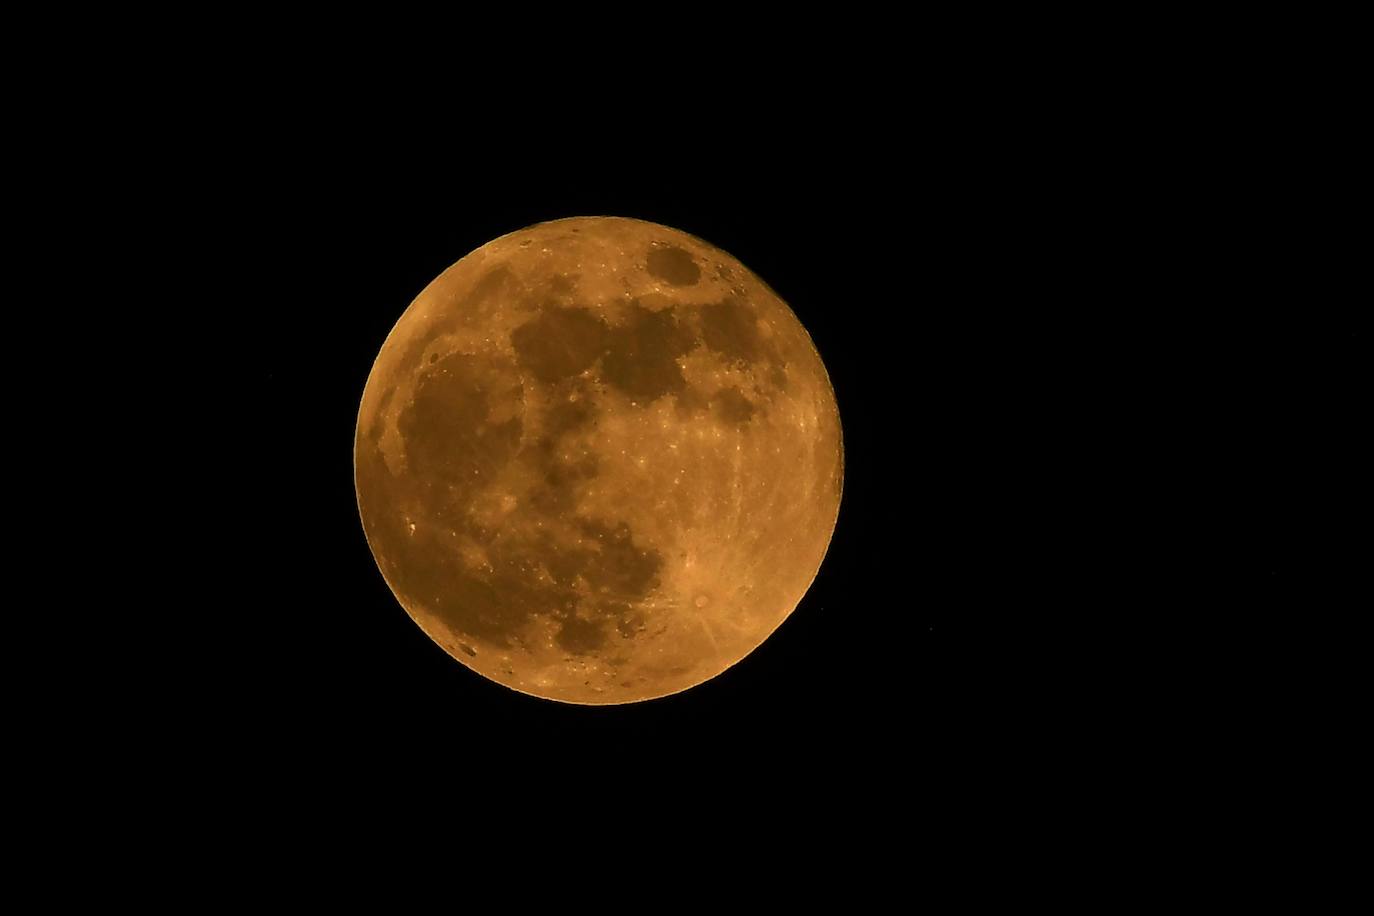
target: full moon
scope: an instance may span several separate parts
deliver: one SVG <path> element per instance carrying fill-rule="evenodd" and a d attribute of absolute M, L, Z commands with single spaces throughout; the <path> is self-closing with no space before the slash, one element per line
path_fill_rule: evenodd
<path fill-rule="evenodd" d="M 403 608 L 433 641 L 474 672 L 520 692 L 556 701 L 597 705 L 636 702 L 680 692 L 714 677 L 750 654 L 790 616 L 815 578 L 835 527 L 841 494 L 843 454 L 837 403 L 822 360 L 806 330 L 782 299 L 734 257 L 685 232 L 633 219 L 588 216 L 541 223 L 492 240 L 448 268 L 411 302 L 384 342 L 363 391 L 354 444 L 355 487 L 363 528 L 381 573 Z"/>

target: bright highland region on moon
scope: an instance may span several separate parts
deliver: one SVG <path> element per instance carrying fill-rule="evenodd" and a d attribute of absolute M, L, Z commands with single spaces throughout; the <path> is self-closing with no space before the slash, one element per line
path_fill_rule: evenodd
<path fill-rule="evenodd" d="M 620 218 L 573 218 L 538 224 L 492 241 L 460 260 L 430 284 L 400 317 L 377 358 L 363 394 L 355 440 L 355 480 L 362 522 L 377 563 L 400 603 L 432 639 L 474 672 L 524 693 L 572 703 L 613 704 L 660 697 L 697 685 L 736 663 L 763 642 L 795 608 L 816 575 L 835 525 L 842 483 L 841 431 L 833 390 L 810 337 L 784 302 L 736 259 L 693 236 L 655 224 Z"/>

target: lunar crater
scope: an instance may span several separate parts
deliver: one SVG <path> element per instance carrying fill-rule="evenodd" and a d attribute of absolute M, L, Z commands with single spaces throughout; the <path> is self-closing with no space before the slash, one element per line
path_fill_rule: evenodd
<path fill-rule="evenodd" d="M 701 270 L 688 252 L 672 245 L 660 248 L 655 248 L 648 253 L 646 264 L 646 268 L 650 274 L 676 286 L 689 286 L 697 283 L 701 275 Z"/>

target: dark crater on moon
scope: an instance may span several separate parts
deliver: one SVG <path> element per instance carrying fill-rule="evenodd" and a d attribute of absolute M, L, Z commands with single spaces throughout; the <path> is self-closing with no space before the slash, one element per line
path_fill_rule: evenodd
<path fill-rule="evenodd" d="M 703 305 L 699 309 L 703 341 L 712 350 L 738 363 L 750 364 L 758 358 L 763 350 L 762 341 L 751 310 L 730 298 L 721 303 Z"/>
<path fill-rule="evenodd" d="M 753 416 L 756 410 L 755 406 L 737 387 L 730 387 L 718 392 L 711 401 L 711 405 L 719 417 L 726 422 L 736 425 L 746 424 Z"/>
<path fill-rule="evenodd" d="M 696 284 L 700 280 L 701 271 L 689 253 L 677 247 L 669 246 L 652 249 L 647 257 L 646 270 L 653 276 L 675 286 L 687 286 Z"/>
<path fill-rule="evenodd" d="M 609 328 L 600 318 L 583 308 L 559 307 L 544 309 L 533 319 L 515 329 L 510 338 L 521 367 L 543 382 L 550 383 L 579 374 L 592 366 L 605 350 L 609 339 Z"/>
<path fill-rule="evenodd" d="M 643 405 L 665 395 L 683 391 L 687 384 L 676 359 L 697 347 L 701 341 L 678 320 L 675 309 L 649 310 L 635 301 L 628 304 L 623 323 L 612 326 L 586 308 L 556 307 L 542 309 L 539 314 L 513 331 L 511 340 L 521 367 L 546 384 L 582 374 L 601 360 L 600 378 Z"/>
<path fill-rule="evenodd" d="M 603 359 L 602 374 L 607 382 L 634 398 L 647 402 L 667 394 L 683 391 L 687 384 L 676 359 L 697 347 L 698 342 L 689 331 L 678 324 L 672 308 L 652 312 L 634 303 L 630 308 L 628 322 L 613 331 L 611 348 Z"/>

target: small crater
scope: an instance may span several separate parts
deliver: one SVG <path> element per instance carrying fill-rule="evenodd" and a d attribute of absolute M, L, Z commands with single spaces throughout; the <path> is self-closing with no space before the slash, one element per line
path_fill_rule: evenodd
<path fill-rule="evenodd" d="M 719 418 L 724 422 L 735 425 L 744 425 L 752 418 L 756 411 L 755 405 L 736 387 L 730 387 L 718 392 L 712 399 L 712 407 Z"/>
<path fill-rule="evenodd" d="M 470 646 L 464 643 L 458 643 L 458 647 L 464 652 L 470 656 L 475 657 L 477 654 L 476 650 Z"/>
<path fill-rule="evenodd" d="M 558 645 L 567 651 L 577 655 L 591 654 L 605 645 L 606 640 L 601 621 L 587 621 L 573 616 L 562 621 L 555 638 Z"/>
<path fill-rule="evenodd" d="M 736 300 L 730 299 L 721 303 L 704 305 L 700 309 L 702 338 L 706 346 L 723 356 L 743 364 L 751 364 L 762 354 L 763 346 L 753 311 Z"/>
<path fill-rule="evenodd" d="M 672 246 L 653 249 L 647 257 L 646 268 L 650 274 L 675 286 L 687 286 L 696 284 L 700 280 L 701 270 L 687 251 Z"/>

